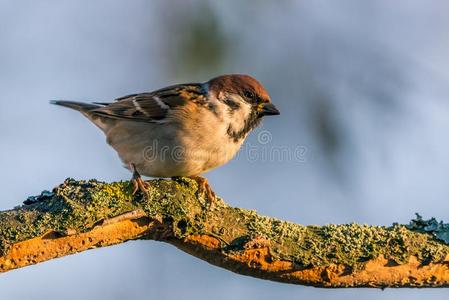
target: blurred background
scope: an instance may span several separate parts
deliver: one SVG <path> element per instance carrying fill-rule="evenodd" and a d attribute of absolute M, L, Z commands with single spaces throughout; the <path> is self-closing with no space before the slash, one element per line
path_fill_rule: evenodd
<path fill-rule="evenodd" d="M 265 85 L 282 114 L 278 117 L 266 118 L 260 128 L 253 132 L 238 157 L 226 165 L 207 174 L 216 192 L 232 205 L 256 210 L 260 213 L 303 224 L 316 224 L 356 222 L 391 226 L 392 222 L 408 223 L 416 211 L 427 217 L 449 220 L 449 2 L 401 0 L 359 1 L 290 0 L 276 1 L 203 1 L 199 0 L 151 1 L 138 0 L 48 1 L 0 0 L 0 156 L 1 210 L 10 209 L 31 195 L 59 184 L 67 177 L 113 181 L 130 179 L 130 175 L 122 166 L 115 152 L 107 146 L 102 133 L 78 113 L 47 104 L 52 99 L 107 101 L 130 93 L 149 91 L 174 83 L 204 81 L 223 73 L 245 73 L 253 75 Z M 239 275 L 214 267 L 165 244 L 151 241 L 136 241 L 113 247 L 88 251 L 0 275 L 1 299 L 211 299 L 271 299 L 275 298 L 332 299 L 448 299 L 446 290 L 327 290 L 268 282 Z M 274 150 L 297 155 L 270 155 Z"/>

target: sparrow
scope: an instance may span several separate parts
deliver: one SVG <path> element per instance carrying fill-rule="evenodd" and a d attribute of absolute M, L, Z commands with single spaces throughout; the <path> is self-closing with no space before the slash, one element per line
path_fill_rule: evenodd
<path fill-rule="evenodd" d="M 279 115 L 279 111 L 272 103 L 268 93 L 261 83 L 249 75 L 233 74 L 219 76 L 202 83 L 190 83 L 173 85 L 151 92 L 133 94 L 118 98 L 109 103 L 98 102 L 88 103 L 61 100 L 51 101 L 51 103 L 79 111 L 105 133 L 108 144 L 115 149 L 124 165 L 133 173 L 132 180 L 134 186 L 133 195 L 139 190 L 144 191 L 149 187 L 149 183 L 143 180 L 140 175 L 165 178 L 189 177 L 197 181 L 200 191 L 206 194 L 208 200 L 214 199 L 215 195 L 207 180 L 200 175 L 226 163 L 234 157 L 251 131 L 260 124 L 262 117 L 270 115 Z"/>

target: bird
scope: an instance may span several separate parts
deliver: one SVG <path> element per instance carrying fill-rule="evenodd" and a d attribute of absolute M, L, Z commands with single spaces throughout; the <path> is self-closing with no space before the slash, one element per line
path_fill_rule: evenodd
<path fill-rule="evenodd" d="M 133 196 L 139 189 L 143 192 L 149 188 L 150 184 L 142 179 L 140 175 L 159 178 L 170 178 L 189 177 L 198 183 L 199 191 L 205 194 L 206 198 L 211 201 L 215 198 L 215 194 L 207 180 L 201 175 L 230 161 L 237 153 L 250 132 L 259 125 L 264 116 L 280 114 L 263 85 L 252 76 L 241 74 L 230 74 L 216 77 L 202 83 L 187 83 L 173 85 L 150 92 L 132 94 L 118 98 L 111 102 L 96 102 L 88 103 L 75 101 L 57 100 L 49 101 L 53 104 L 73 109 L 84 115 L 105 134 L 107 143 L 115 150 L 126 168 L 132 172 Z"/>

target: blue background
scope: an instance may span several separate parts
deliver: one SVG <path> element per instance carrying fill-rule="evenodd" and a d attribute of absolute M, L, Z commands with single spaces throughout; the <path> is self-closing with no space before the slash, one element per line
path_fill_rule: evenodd
<path fill-rule="evenodd" d="M 318 224 L 355 222 L 384 225 L 408 223 L 416 211 L 427 217 L 449 220 L 449 138 L 449 3 L 445 1 L 321 1 L 192 1 L 65 1 L 16 1 L 0 0 L 0 182 L 2 190 L 0 209 L 10 209 L 29 196 L 59 184 L 67 177 L 113 181 L 130 179 L 129 171 L 123 169 L 115 152 L 107 146 L 102 133 L 79 114 L 47 104 L 52 99 L 107 101 L 126 94 L 153 90 L 173 83 L 203 81 L 223 73 L 248 73 L 259 79 L 267 88 L 282 115 L 265 119 L 262 126 L 253 133 L 236 159 L 207 175 L 216 192 L 232 205 L 256 210 L 260 213 L 303 224 Z M 388 289 L 384 291 L 367 289 L 327 290 L 269 282 L 242 276 L 211 266 L 166 244 L 150 241 L 136 241 L 108 248 L 89 251 L 2 274 L 0 280 L 1 299 L 171 299 L 175 298 L 196 299 L 379 299 L 447 299 L 447 290 Z M 288 155 L 280 157 L 272 153 L 293 153 L 299 147 L 304 150 L 300 157 Z M 268 143 L 261 141 L 261 133 L 269 135 Z"/>

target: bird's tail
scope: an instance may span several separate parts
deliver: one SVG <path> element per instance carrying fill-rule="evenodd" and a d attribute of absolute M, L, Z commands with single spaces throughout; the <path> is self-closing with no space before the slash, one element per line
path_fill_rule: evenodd
<path fill-rule="evenodd" d="M 98 127 L 106 133 L 111 124 L 116 120 L 114 119 L 105 117 L 96 113 L 95 110 L 96 109 L 104 106 L 104 104 L 88 103 L 79 102 L 75 101 L 57 100 L 53 100 L 49 103 L 69 108 L 76 110 L 80 112 Z"/>
<path fill-rule="evenodd" d="M 85 113 L 89 111 L 100 107 L 99 105 L 88 103 L 79 102 L 73 101 L 57 100 L 53 100 L 49 103 L 53 104 L 69 108 Z"/>

